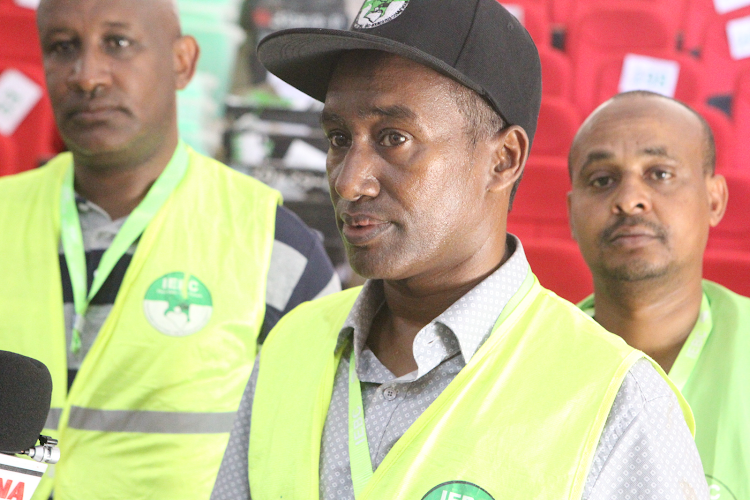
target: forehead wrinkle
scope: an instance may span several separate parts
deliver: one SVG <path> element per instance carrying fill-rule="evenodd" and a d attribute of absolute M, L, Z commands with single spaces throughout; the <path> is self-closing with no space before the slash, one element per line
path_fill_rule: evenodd
<path fill-rule="evenodd" d="M 417 118 L 415 113 L 407 107 L 399 105 L 394 105 L 392 106 L 375 106 L 371 109 L 359 111 L 358 116 L 363 119 L 375 117 L 384 117 L 398 119 L 405 119 L 414 120 Z"/>

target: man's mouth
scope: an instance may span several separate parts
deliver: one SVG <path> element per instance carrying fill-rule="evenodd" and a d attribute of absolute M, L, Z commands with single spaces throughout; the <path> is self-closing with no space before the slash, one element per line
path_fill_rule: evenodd
<path fill-rule="evenodd" d="M 388 221 L 369 214 L 355 214 L 343 213 L 340 217 L 343 223 L 341 231 L 343 236 L 348 243 L 355 246 L 366 244 L 387 230 L 392 225 Z"/>
<path fill-rule="evenodd" d="M 601 239 L 602 243 L 607 245 L 622 246 L 640 246 L 655 241 L 666 242 L 666 231 L 660 226 L 652 222 L 639 218 L 637 219 L 621 219 L 603 232 Z"/>

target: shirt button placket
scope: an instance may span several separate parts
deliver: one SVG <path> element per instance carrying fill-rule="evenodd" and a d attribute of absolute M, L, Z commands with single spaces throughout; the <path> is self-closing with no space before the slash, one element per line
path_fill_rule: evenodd
<path fill-rule="evenodd" d="M 382 394 L 383 398 L 387 401 L 394 401 L 398 396 L 398 389 L 394 387 L 387 387 L 383 389 Z"/>

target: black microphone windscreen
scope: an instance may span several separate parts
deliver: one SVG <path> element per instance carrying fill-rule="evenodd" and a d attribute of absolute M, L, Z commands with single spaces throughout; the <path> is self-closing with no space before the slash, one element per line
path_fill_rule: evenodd
<path fill-rule="evenodd" d="M 46 366 L 38 360 L 7 351 L 0 350 L 0 451 L 16 453 L 35 446 L 46 421 L 50 406 L 52 387 L 51 376 Z"/>

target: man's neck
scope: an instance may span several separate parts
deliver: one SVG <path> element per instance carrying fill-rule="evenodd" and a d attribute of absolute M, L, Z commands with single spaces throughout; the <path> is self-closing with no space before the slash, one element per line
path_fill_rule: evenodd
<path fill-rule="evenodd" d="M 648 354 L 667 372 L 671 369 L 682 347 L 695 325 L 699 315 L 702 298 L 702 289 L 700 276 L 675 282 L 674 278 L 657 282 L 650 280 L 639 282 L 595 282 L 595 319 L 606 329 L 620 336 L 630 345 Z"/>
<path fill-rule="evenodd" d="M 81 196 L 94 203 L 106 211 L 113 220 L 127 216 L 137 207 L 144 198 L 153 184 L 166 167 L 175 151 L 176 145 L 176 140 L 174 146 L 166 145 L 145 159 L 131 164 L 119 164 L 112 163 L 105 165 L 83 160 L 75 157 L 75 190 Z"/>
<path fill-rule="evenodd" d="M 510 257 L 510 250 L 506 250 L 499 264 L 474 269 L 474 272 L 463 274 L 463 279 L 451 279 L 443 281 L 422 280 L 384 281 L 385 303 L 374 319 L 368 337 L 367 344 L 379 360 L 396 376 L 401 376 L 418 369 L 413 353 L 413 342 L 419 331 L 445 311 L 454 303 L 500 267 Z"/>

